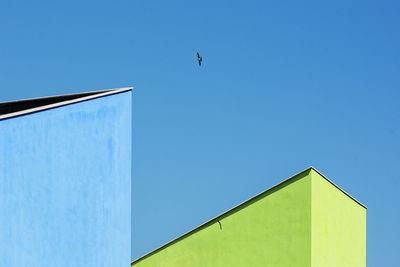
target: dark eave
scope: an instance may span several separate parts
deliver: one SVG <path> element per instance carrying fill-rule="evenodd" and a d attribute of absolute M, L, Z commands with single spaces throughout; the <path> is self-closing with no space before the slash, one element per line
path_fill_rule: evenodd
<path fill-rule="evenodd" d="M 56 96 L 36 98 L 30 99 L 5 102 L 0 103 L 0 120 L 2 120 L 24 115 L 41 111 L 58 107 L 72 104 L 93 99 L 106 96 L 120 93 L 132 90 L 132 87 L 125 88 L 111 89 L 104 90 L 87 92 Z"/>

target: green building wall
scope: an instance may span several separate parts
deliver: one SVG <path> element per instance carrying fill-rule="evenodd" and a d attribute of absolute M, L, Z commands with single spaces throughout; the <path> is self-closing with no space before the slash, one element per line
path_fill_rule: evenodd
<path fill-rule="evenodd" d="M 308 168 L 302 172 L 288 179 L 274 187 L 260 194 L 150 253 L 132 262 L 132 266 L 139 267 L 210 267 L 237 267 L 249 266 L 278 267 L 308 266 L 319 267 L 339 266 L 344 267 L 365 267 L 365 220 L 366 212 L 364 207 L 338 188 L 312 168 Z"/>
<path fill-rule="evenodd" d="M 322 178 L 320 174 L 311 169 L 312 187 L 312 205 L 311 209 L 312 219 L 311 223 L 312 235 L 312 267 L 335 267 L 339 266 L 346 267 L 366 267 L 366 209 L 362 206 L 346 195 L 339 189 L 331 184 L 328 180 Z"/>

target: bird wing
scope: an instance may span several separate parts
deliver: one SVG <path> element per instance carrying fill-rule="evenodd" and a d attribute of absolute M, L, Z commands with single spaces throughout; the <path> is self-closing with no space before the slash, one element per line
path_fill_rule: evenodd
<path fill-rule="evenodd" d="M 200 57 L 199 52 L 197 52 L 197 56 L 199 60 Z"/>

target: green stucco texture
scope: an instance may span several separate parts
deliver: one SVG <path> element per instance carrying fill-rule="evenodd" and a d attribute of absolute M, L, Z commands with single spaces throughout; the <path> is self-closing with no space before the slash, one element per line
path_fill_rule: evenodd
<path fill-rule="evenodd" d="M 304 171 L 290 178 L 231 210 L 141 258 L 133 262 L 131 266 L 140 267 L 240 267 L 246 266 L 259 267 L 311 267 L 366 267 L 366 208 L 339 189 L 313 168 L 309 168 Z"/>

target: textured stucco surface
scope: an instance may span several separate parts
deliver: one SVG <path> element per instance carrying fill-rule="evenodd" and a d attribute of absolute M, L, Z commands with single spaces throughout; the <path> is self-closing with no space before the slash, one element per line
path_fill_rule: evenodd
<path fill-rule="evenodd" d="M 94 266 L 128 266 L 130 262 L 131 198 L 131 92 L 126 92 L 0 121 L 0 266 L 12 267 L 17 266 L 83 266 L 87 267 Z"/>
<path fill-rule="evenodd" d="M 311 224 L 311 192 L 311 179 L 307 170 L 296 178 L 264 194 L 237 210 L 220 219 L 222 230 L 217 221 L 203 227 L 198 231 L 145 258 L 132 266 L 141 267 L 203 267 L 207 266 L 220 267 L 241 267 L 246 266 L 259 267 L 279 267 L 310 266 L 311 262 Z"/>
<path fill-rule="evenodd" d="M 312 169 L 311 173 L 312 179 L 312 267 L 366 267 L 366 209 L 341 192 L 340 190 L 324 179 L 316 172 Z"/>

